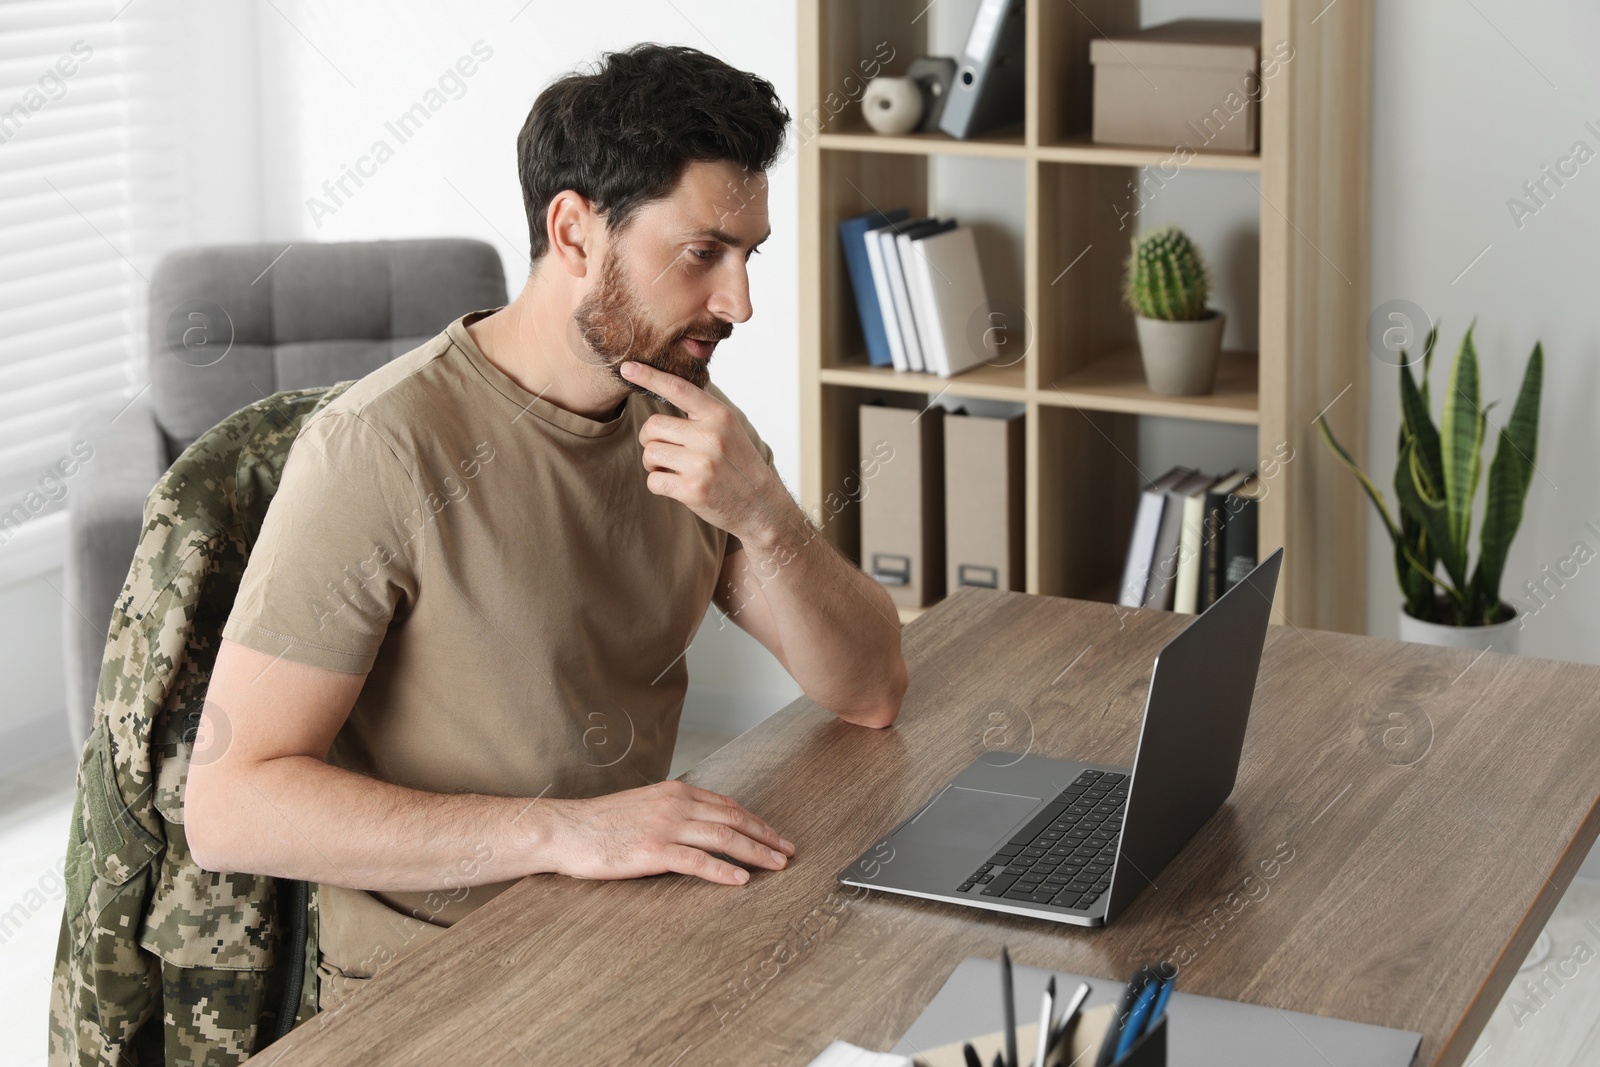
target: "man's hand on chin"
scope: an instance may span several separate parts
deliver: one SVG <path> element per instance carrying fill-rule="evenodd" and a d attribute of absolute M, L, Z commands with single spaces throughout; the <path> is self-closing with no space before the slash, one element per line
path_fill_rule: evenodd
<path fill-rule="evenodd" d="M 684 419 L 660 413 L 649 416 L 639 434 L 649 491 L 677 500 L 707 522 L 730 533 L 749 545 L 765 545 L 781 534 L 795 505 L 786 488 L 761 457 L 733 411 L 706 391 L 673 374 L 630 359 L 618 368 L 626 379 L 667 400 L 685 413 Z"/>
<path fill-rule="evenodd" d="M 677 500 L 703 520 L 739 538 L 747 550 L 727 556 L 715 598 L 722 610 L 773 654 L 813 701 L 849 722 L 879 729 L 896 721 L 909 681 L 895 608 L 887 591 L 821 538 L 809 536 L 813 529 L 774 471 L 763 461 L 735 411 L 683 378 L 636 362 L 626 360 L 618 367 L 625 378 L 677 406 L 686 417 L 651 414 L 639 434 L 650 492 Z"/>

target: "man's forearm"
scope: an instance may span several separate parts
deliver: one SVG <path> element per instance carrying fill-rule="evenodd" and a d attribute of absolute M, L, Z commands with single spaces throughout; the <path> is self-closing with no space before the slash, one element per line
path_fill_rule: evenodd
<path fill-rule="evenodd" d="M 886 589 L 850 564 L 796 508 L 792 520 L 775 524 L 767 533 L 744 544 L 779 633 L 789 672 L 814 701 L 852 721 L 875 726 L 889 725 L 897 714 L 907 681 L 897 610 Z"/>
<path fill-rule="evenodd" d="M 333 766 L 311 756 L 288 756 L 259 763 L 230 778 L 223 795 L 208 797 L 203 809 L 226 824 L 190 828 L 192 836 L 208 843 L 195 857 L 207 869 L 238 871 L 381 891 L 418 891 L 503 881 L 553 868 L 544 854 L 549 843 L 548 820 L 540 805 L 557 805 L 561 801 L 467 794 L 437 794 L 399 786 Z"/>

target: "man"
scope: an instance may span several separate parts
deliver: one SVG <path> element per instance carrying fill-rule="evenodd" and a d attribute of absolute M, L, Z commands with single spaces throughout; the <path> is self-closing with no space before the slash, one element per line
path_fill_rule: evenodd
<path fill-rule="evenodd" d="M 908 679 L 891 598 L 819 537 L 771 467 L 771 450 L 708 376 L 713 349 L 751 315 L 747 261 L 768 234 L 766 168 L 776 159 L 789 117 L 767 82 L 690 49 L 641 45 L 549 86 L 535 102 L 517 143 L 533 256 L 527 284 L 508 307 L 469 313 L 428 343 L 364 378 L 307 424 L 294 445 L 223 635 L 200 731 L 216 756 L 194 762 L 187 781 L 186 834 L 196 860 L 209 870 L 250 872 L 319 882 L 322 1008 L 526 874 L 615 879 L 678 872 L 737 887 L 754 867 L 781 871 L 796 847 L 736 800 L 666 778 L 687 682 L 683 655 L 711 601 L 770 650 L 815 701 L 849 723 L 884 728 L 895 720 Z"/>

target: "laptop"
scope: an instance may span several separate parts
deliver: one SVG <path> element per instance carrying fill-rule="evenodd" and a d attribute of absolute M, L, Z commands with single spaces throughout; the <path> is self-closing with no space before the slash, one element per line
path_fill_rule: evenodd
<path fill-rule="evenodd" d="M 1282 556 L 1280 547 L 1163 646 L 1155 661 L 1132 769 L 1025 754 L 985 752 L 903 823 L 836 875 L 843 884 L 1082 926 L 1103 926 L 1126 908 L 1219 809 L 1234 787 Z"/>

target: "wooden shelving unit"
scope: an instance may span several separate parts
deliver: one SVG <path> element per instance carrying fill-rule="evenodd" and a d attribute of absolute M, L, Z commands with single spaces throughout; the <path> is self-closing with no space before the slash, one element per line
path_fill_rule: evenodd
<path fill-rule="evenodd" d="M 1141 418 L 1172 418 L 1255 427 L 1259 458 L 1281 460 L 1261 506 L 1261 548 L 1286 547 L 1277 621 L 1356 633 L 1364 628 L 1365 505 L 1358 486 L 1324 449 L 1312 421 L 1325 407 L 1342 441 L 1360 450 L 1366 436 L 1371 0 L 1344 0 L 1333 6 L 1262 0 L 1263 50 L 1286 40 L 1295 52 L 1270 80 L 1261 104 L 1259 154 L 1198 151 L 1182 168 L 1236 174 L 1259 194 L 1258 352 L 1226 352 L 1214 394 L 1190 398 L 1159 397 L 1144 386 L 1130 314 L 1120 304 L 1121 265 L 1132 229 L 1110 209 L 1147 167 L 1171 166 L 1172 151 L 1099 145 L 1090 142 L 1090 39 L 1139 27 L 1138 0 L 1037 0 L 1027 8 L 1027 111 L 1022 124 L 965 143 L 937 133 L 882 137 L 863 126 L 858 105 L 824 107 L 860 83 L 860 64 L 885 40 L 896 49 L 885 73 L 900 74 L 912 57 L 929 53 L 927 0 L 801 0 L 798 6 L 800 100 L 817 106 L 797 114 L 800 149 L 802 500 L 845 554 L 858 560 L 859 520 L 855 505 L 836 506 L 860 458 L 855 408 L 866 400 L 920 408 L 937 396 L 1012 401 L 1026 412 L 1026 591 L 1091 599 L 1112 599 L 1143 477 L 1133 465 Z M 1009 161 L 1022 168 L 1026 224 L 1020 291 L 988 294 L 1026 312 L 1025 355 L 948 379 L 869 366 L 836 229 L 838 220 L 876 208 L 928 213 L 930 160 L 945 155 Z M 1185 17 L 1213 14 L 1198 0 Z M 1102 254 L 1078 263 L 1090 247 Z"/>

